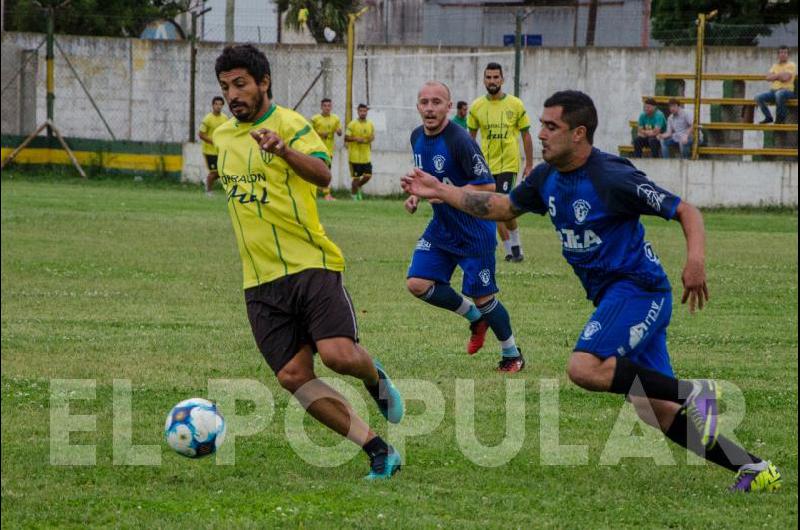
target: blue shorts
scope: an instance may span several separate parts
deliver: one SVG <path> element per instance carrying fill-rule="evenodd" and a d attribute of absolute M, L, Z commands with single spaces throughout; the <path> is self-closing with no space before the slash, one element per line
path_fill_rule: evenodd
<path fill-rule="evenodd" d="M 420 239 L 413 254 L 407 277 L 421 278 L 448 285 L 457 264 L 463 270 L 462 293 L 467 296 L 473 298 L 491 295 L 499 291 L 496 285 L 495 272 L 495 251 L 479 256 L 462 256 L 437 248 L 424 239 Z"/>
<path fill-rule="evenodd" d="M 613 356 L 626 357 L 636 364 L 654 370 L 670 377 L 674 376 L 666 344 L 667 332 L 672 310 L 672 292 L 660 292 L 646 291 L 631 281 L 621 281 L 608 288 L 595 311 L 584 328 L 575 347 L 575 351 L 591 353 L 603 359 Z"/>

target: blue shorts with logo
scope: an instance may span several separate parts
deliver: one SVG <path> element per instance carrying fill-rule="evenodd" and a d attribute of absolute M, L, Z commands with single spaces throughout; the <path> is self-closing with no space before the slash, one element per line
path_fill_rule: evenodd
<path fill-rule="evenodd" d="M 449 284 L 456 265 L 463 270 L 462 293 L 467 296 L 473 298 L 491 295 L 499 291 L 496 285 L 495 272 L 495 256 L 494 251 L 480 256 L 461 256 L 436 247 L 424 239 L 420 239 L 417 244 L 408 270 L 407 277 L 421 278 L 444 284 Z"/>
<path fill-rule="evenodd" d="M 670 377 L 674 376 L 666 344 L 667 332 L 672 310 L 672 296 L 670 291 L 646 291 L 631 281 L 623 280 L 610 286 L 584 328 L 575 347 L 575 351 L 591 353 L 603 359 L 613 356 L 626 357 L 636 364 L 654 370 Z"/>

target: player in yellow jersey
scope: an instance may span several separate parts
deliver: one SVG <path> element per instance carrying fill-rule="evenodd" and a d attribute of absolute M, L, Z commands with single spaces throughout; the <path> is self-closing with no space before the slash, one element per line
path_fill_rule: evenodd
<path fill-rule="evenodd" d="M 400 467 L 400 455 L 368 427 L 343 396 L 317 378 L 314 371 L 314 351 L 332 371 L 361 379 L 385 418 L 396 424 L 403 416 L 403 400 L 380 364 L 359 344 L 355 310 L 341 278 L 345 263 L 340 249 L 328 238 L 317 216 L 316 190 L 329 184 L 331 177 L 326 146 L 302 115 L 272 102 L 272 78 L 267 57 L 252 45 L 229 45 L 216 60 L 215 71 L 221 90 L 235 118 L 216 129 L 213 140 L 219 151 L 219 175 L 227 193 L 227 203 L 243 264 L 245 296 L 248 316 L 256 343 L 283 388 L 292 393 L 308 413 L 326 426 L 362 447 L 370 459 L 369 479 L 390 478 Z"/>
<path fill-rule="evenodd" d="M 206 193 L 210 195 L 214 181 L 218 178 L 217 167 L 217 149 L 214 145 L 212 139 L 214 130 L 230 118 L 221 111 L 224 105 L 224 99 L 219 96 L 215 96 L 212 100 L 212 112 L 206 114 L 201 123 L 198 135 L 202 142 L 202 150 L 206 163 L 208 171 L 205 181 L 205 187 Z"/>
<path fill-rule="evenodd" d="M 371 150 L 371 144 L 374 139 L 374 124 L 366 118 L 369 108 L 366 104 L 360 103 L 357 108 L 358 117 L 346 125 L 345 140 L 347 146 L 351 175 L 351 195 L 354 200 L 363 200 L 363 195 L 361 189 L 372 177 Z"/>
<path fill-rule="evenodd" d="M 311 122 L 314 129 L 326 145 L 332 163 L 335 147 L 335 135 L 342 136 L 342 131 L 340 118 L 337 115 L 332 113 L 332 102 L 330 98 L 323 98 L 321 101 L 321 112 L 312 117 Z M 321 190 L 325 200 L 330 201 L 336 199 L 332 196 L 330 187 L 326 187 Z"/>
<path fill-rule="evenodd" d="M 529 130 L 531 124 L 523 103 L 519 98 L 501 91 L 504 79 L 501 65 L 493 62 L 488 64 L 484 72 L 484 84 L 488 95 L 476 99 L 472 104 L 467 119 L 467 126 L 474 139 L 480 130 L 482 151 L 496 182 L 496 189 L 498 193 L 508 194 L 513 187 L 520 167 L 520 156 L 517 136 L 521 135 L 525 156 L 523 175 L 527 175 L 533 168 L 533 144 Z M 503 242 L 507 261 L 519 262 L 524 259 L 520 241 L 518 225 L 516 220 L 497 223 L 498 232 Z"/>

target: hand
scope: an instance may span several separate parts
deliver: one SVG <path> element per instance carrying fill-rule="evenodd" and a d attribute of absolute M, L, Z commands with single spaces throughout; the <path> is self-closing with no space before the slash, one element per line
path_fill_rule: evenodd
<path fill-rule="evenodd" d="M 681 303 L 685 304 L 688 299 L 690 313 L 694 313 L 696 307 L 702 311 L 704 303 L 708 301 L 709 297 L 703 260 L 687 260 L 682 276 L 682 280 L 684 287 Z"/>
<path fill-rule="evenodd" d="M 679 144 L 683 145 L 687 144 L 689 139 L 687 134 L 686 134 L 678 136 L 678 140 Z"/>
<path fill-rule="evenodd" d="M 401 180 L 401 187 L 406 193 L 431 200 L 439 199 L 438 195 L 441 184 L 436 178 L 418 168 L 414 168 L 407 173 Z"/>
<path fill-rule="evenodd" d="M 256 141 L 262 150 L 263 150 L 281 157 L 284 157 L 287 148 L 285 143 L 278 134 L 273 131 L 266 129 L 261 129 L 249 132 Z"/>
<path fill-rule="evenodd" d="M 326 138 L 330 135 L 329 134 L 325 132 L 321 132 L 317 134 L 319 135 L 321 139 L 328 139 Z"/>
<path fill-rule="evenodd" d="M 404 205 L 405 209 L 411 214 L 414 214 L 417 210 L 419 202 L 419 198 L 415 195 L 411 195 L 405 200 Z"/>

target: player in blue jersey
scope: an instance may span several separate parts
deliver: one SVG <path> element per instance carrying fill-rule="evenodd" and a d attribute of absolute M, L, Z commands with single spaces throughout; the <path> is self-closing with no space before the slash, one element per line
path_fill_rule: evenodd
<path fill-rule="evenodd" d="M 466 318 L 470 323 L 471 336 L 467 345 L 467 353 L 474 354 L 483 346 L 487 330 L 491 328 L 501 345 L 501 359 L 498 365 L 498 371 L 517 372 L 523 369 L 525 362 L 516 344 L 507 310 L 495 296 L 498 291 L 495 279 L 495 224 L 462 212 L 446 204 L 434 203 L 432 219 L 416 246 L 408 272 L 407 287 L 412 294 L 429 304 L 452 311 Z M 447 119 L 452 106 L 449 88 L 441 82 L 431 81 L 424 84 L 418 94 L 417 105 L 423 124 L 411 133 L 411 142 L 415 166 L 433 174 L 438 181 L 450 186 L 474 190 L 495 190 L 495 183 L 480 149 L 465 129 Z M 450 286 L 450 279 L 457 265 L 463 270 L 462 291 L 470 300 L 457 292 Z M 417 210 L 419 198 L 412 194 L 405 202 L 406 209 L 412 214 Z"/>
<path fill-rule="evenodd" d="M 627 395 L 642 419 L 665 433 L 668 438 L 719 465 L 738 473 L 732 491 L 772 491 L 781 486 L 781 474 L 771 462 L 758 458 L 717 432 L 718 389 L 714 381 L 677 379 L 673 373 L 666 345 L 666 333 L 672 310 L 671 285 L 651 244 L 645 240 L 640 215 L 653 215 L 680 221 L 687 241 L 687 260 L 681 277 L 684 287 L 681 303 L 688 302 L 690 313 L 709 299 L 705 273 L 705 237 L 702 216 L 696 208 L 655 184 L 627 160 L 599 151 L 592 144 L 598 114 L 590 97 L 576 90 L 555 93 L 544 103 L 540 135 L 545 163 L 538 165 L 509 196 L 441 185 L 440 181 L 417 169 L 402 179 L 404 191 L 431 200 L 438 200 L 483 219 L 502 221 L 530 212 L 549 215 L 562 244 L 562 253 L 574 270 L 596 308 L 579 337 L 569 361 L 568 374 L 572 381 L 585 389 Z"/>

